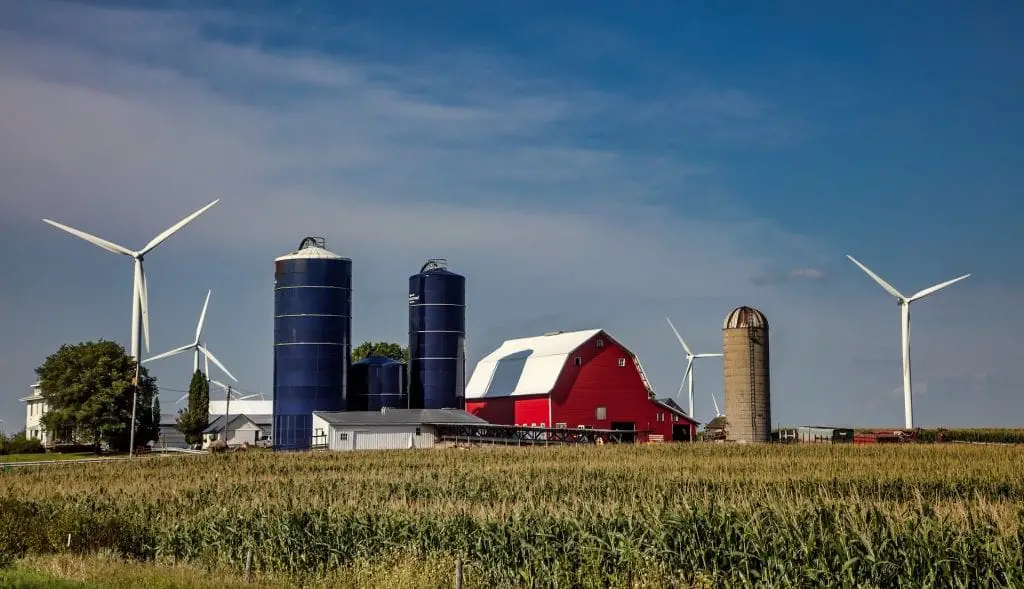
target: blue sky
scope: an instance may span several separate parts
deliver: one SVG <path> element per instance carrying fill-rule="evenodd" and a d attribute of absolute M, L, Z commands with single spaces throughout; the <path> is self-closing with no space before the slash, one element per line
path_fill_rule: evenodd
<path fill-rule="evenodd" d="M 1013 3 L 818 6 L 790 1 L 735 11 L 716 3 L 548 4 L 523 2 L 404 3 L 148 2 L 63 3 L 21 0 L 0 3 L 0 247 L 7 265 L 0 300 L 0 418 L 17 425 L 34 367 L 62 343 L 103 337 L 128 344 L 131 263 L 44 225 L 46 216 L 133 248 L 215 197 L 222 202 L 148 257 L 153 354 L 187 342 L 208 287 L 213 289 L 208 327 L 210 347 L 250 391 L 272 389 L 272 261 L 309 234 L 326 236 L 330 248 L 354 258 L 354 337 L 406 341 L 406 279 L 428 257 L 442 256 L 468 278 L 470 363 L 507 339 L 562 329 L 604 327 L 638 354 L 660 395 L 674 396 L 684 364 L 663 316 L 669 315 L 695 349 L 718 350 L 722 317 L 740 303 L 759 307 L 772 321 L 773 422 L 898 425 L 903 421 L 896 303 L 844 258 L 849 252 L 908 293 L 970 271 L 973 277 L 912 307 L 915 416 L 918 425 L 1016 425 L 1024 404 L 1013 370 L 1024 320 L 1005 310 L 1022 301 L 1021 220 L 1024 48 L 1013 28 L 1023 9 Z M 721 395 L 721 366 L 712 360 L 697 369 L 697 418 L 713 417 L 710 393 Z M 185 389 L 191 362 L 183 357 L 151 365 L 161 387 Z M 166 412 L 179 394 L 163 395 Z"/>

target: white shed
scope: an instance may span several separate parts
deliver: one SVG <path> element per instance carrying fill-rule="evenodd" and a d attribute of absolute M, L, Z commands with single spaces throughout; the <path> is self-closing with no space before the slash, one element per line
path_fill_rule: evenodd
<path fill-rule="evenodd" d="M 453 409 L 404 409 L 386 408 L 379 411 L 313 412 L 313 445 L 337 451 L 430 448 L 437 442 L 437 427 L 448 425 L 488 425 L 485 420 L 461 410 Z"/>

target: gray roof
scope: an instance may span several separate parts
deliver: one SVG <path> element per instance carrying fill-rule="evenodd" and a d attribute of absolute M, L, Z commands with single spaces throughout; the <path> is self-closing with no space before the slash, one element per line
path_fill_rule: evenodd
<path fill-rule="evenodd" d="M 488 425 L 488 422 L 463 410 L 453 409 L 395 409 L 389 408 L 385 412 L 377 411 L 325 412 L 314 412 L 315 415 L 334 425 L 370 426 L 395 425 Z"/>
<path fill-rule="evenodd" d="M 652 399 L 655 403 L 672 411 L 684 418 L 694 423 L 699 424 L 700 422 L 687 414 L 685 410 L 680 407 L 672 398 L 665 398 L 663 399 Z"/>
<path fill-rule="evenodd" d="M 259 427 L 271 428 L 273 421 L 273 415 L 264 415 L 232 414 L 228 417 L 232 423 L 237 417 L 244 417 Z M 204 429 L 203 433 L 209 433 L 220 432 L 224 426 L 224 416 L 220 415 L 215 419 Z"/>

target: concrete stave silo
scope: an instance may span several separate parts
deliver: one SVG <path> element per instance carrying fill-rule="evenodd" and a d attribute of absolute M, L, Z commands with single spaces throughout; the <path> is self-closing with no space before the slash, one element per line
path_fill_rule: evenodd
<path fill-rule="evenodd" d="M 346 391 L 349 366 L 351 362 L 351 293 L 352 261 L 328 250 L 322 238 L 306 237 L 295 252 L 275 258 L 273 444 L 274 449 L 309 449 L 312 439 L 312 412 L 317 411 L 344 411 L 346 407 Z"/>
<path fill-rule="evenodd" d="M 409 402 L 411 408 L 438 409 L 464 407 L 465 385 L 465 277 L 448 270 L 446 261 L 442 259 L 427 260 L 419 273 L 409 277 Z"/>
<path fill-rule="evenodd" d="M 740 306 L 728 314 L 723 324 L 723 360 L 725 395 L 726 440 L 737 442 L 770 442 L 771 435 L 769 326 L 765 315 L 752 307 Z"/>

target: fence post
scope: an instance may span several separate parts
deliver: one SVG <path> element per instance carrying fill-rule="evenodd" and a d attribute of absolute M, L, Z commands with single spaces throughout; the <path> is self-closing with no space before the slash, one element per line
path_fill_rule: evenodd
<path fill-rule="evenodd" d="M 71 543 L 71 539 L 72 535 L 73 534 L 69 533 L 67 538 L 67 542 L 66 546 L 69 550 L 70 549 Z"/>
<path fill-rule="evenodd" d="M 455 589 L 462 589 L 463 585 L 463 562 L 461 558 L 459 558 L 456 563 L 455 580 Z"/>
<path fill-rule="evenodd" d="M 250 548 L 247 553 L 246 557 L 245 572 L 245 583 L 251 583 L 252 563 L 252 549 Z"/>

